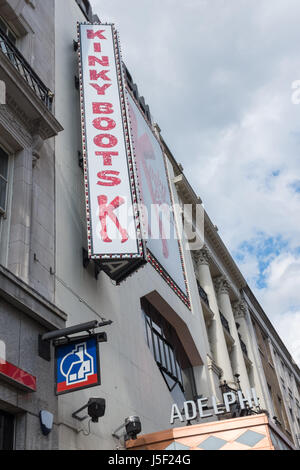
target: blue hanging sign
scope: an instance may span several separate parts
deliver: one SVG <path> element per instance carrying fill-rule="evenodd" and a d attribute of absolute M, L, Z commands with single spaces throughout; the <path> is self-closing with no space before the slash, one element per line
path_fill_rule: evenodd
<path fill-rule="evenodd" d="M 72 340 L 66 344 L 56 346 L 56 359 L 55 363 L 56 371 L 56 394 L 58 395 L 88 388 L 95 386 L 100 385 L 100 374 L 99 351 L 97 336 L 88 336 L 86 337 Z"/>

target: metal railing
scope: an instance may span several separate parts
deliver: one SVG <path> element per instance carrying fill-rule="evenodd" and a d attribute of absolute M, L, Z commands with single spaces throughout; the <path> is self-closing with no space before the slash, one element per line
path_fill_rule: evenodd
<path fill-rule="evenodd" d="M 0 30 L 0 51 L 8 58 L 10 62 L 24 79 L 31 88 L 42 101 L 50 112 L 52 110 L 53 94 L 50 89 L 48 89 L 33 70 L 26 60 L 6 35 Z"/>
<path fill-rule="evenodd" d="M 152 328 L 152 339 L 153 343 L 154 355 L 155 359 L 159 366 L 164 371 L 180 384 L 183 389 L 183 383 L 182 372 L 177 360 L 176 361 L 176 356 L 172 346 L 167 342 L 165 338 Z"/>
<path fill-rule="evenodd" d="M 238 334 L 241 346 L 242 351 L 248 358 L 248 353 L 246 345 L 242 339 L 241 335 L 239 332 Z"/>
<path fill-rule="evenodd" d="M 228 332 L 230 334 L 229 322 L 227 320 L 224 315 L 220 312 L 220 316 L 222 324 L 224 327 Z"/>
<path fill-rule="evenodd" d="M 205 291 L 198 282 L 197 285 L 198 283 L 198 288 L 199 294 L 202 300 L 209 306 L 208 296 L 207 295 Z"/>
<path fill-rule="evenodd" d="M 244 342 L 240 339 L 241 347 L 243 353 L 248 357 L 248 353 L 247 348 Z"/>

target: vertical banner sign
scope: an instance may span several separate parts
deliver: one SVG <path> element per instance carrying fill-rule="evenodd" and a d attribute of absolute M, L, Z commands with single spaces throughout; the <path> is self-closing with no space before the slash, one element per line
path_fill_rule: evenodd
<path fill-rule="evenodd" d="M 78 24 L 81 115 L 84 171 L 89 258 L 96 260 L 111 278 L 120 282 L 145 262 L 145 249 L 141 235 L 134 165 L 128 126 L 128 118 L 124 92 L 124 82 L 121 58 L 117 33 L 111 24 L 85 24 Z"/>
<path fill-rule="evenodd" d="M 98 342 L 96 337 L 90 337 L 86 339 L 75 340 L 63 345 L 57 346 L 55 351 L 56 361 L 56 394 L 58 395 L 76 391 L 95 386 L 100 385 L 99 347 Z"/>
<path fill-rule="evenodd" d="M 137 172 L 140 184 L 141 201 L 147 212 L 147 224 L 142 223 L 147 235 L 147 256 L 149 261 L 186 305 L 190 307 L 182 253 L 172 207 L 172 202 L 164 154 L 157 138 L 133 96 L 127 91 L 127 95 L 132 137 L 134 144 Z"/>

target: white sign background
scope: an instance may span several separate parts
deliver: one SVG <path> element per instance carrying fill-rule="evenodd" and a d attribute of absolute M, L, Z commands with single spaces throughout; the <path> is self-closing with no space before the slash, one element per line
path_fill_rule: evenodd
<path fill-rule="evenodd" d="M 148 210 L 149 232 L 149 236 L 146 243 L 147 247 L 156 259 L 185 295 L 187 295 L 182 263 L 179 248 L 179 240 L 173 235 L 176 233 L 175 222 L 172 212 L 170 216 L 170 237 L 164 240 L 152 238 L 151 234 L 159 234 L 159 220 L 152 205 L 164 205 L 170 207 L 172 206 L 163 153 L 160 146 L 130 94 L 126 92 L 129 102 L 129 112 L 133 135 L 140 187 L 141 200 Z M 163 217 L 163 210 L 160 216 L 165 236 L 169 233 L 167 217 Z"/>
<path fill-rule="evenodd" d="M 113 37 L 112 25 L 98 25 L 80 24 L 81 61 L 85 121 L 86 155 L 89 190 L 89 202 L 91 225 L 92 247 L 92 255 L 119 254 L 138 254 L 137 240 L 133 210 L 126 149 L 121 107 Z M 110 218 L 106 216 L 107 226 L 107 233 L 112 242 L 104 242 L 101 237 L 101 226 L 99 215 L 98 195 L 108 196 L 107 204 L 111 203 L 117 196 L 122 197 L 127 202 L 113 212 L 118 218 L 123 228 L 127 230 L 129 237 L 126 242 L 121 243 L 121 235 L 115 224 Z M 99 186 L 98 172 L 110 170 L 120 172 L 117 177 L 121 179 L 121 183 L 116 186 Z M 117 138 L 118 144 L 112 148 L 101 148 L 94 143 L 94 139 L 98 134 L 110 134 Z M 116 124 L 114 129 L 107 131 L 98 130 L 93 125 L 93 120 L 101 116 L 113 119 Z M 93 114 L 93 103 L 112 103 L 114 114 Z M 111 150 L 120 154 L 112 157 L 112 166 L 103 165 L 103 157 L 96 156 L 95 152 Z M 96 81 L 92 81 L 90 77 L 90 70 L 94 70 L 98 73 L 105 69 L 111 81 L 104 81 L 100 78 Z M 89 65 L 89 55 L 100 59 L 106 56 L 109 60 L 109 66 L 103 66 L 96 62 L 94 66 Z M 97 84 L 101 87 L 105 84 L 111 85 L 102 96 L 97 94 L 97 90 L 90 83 Z M 92 39 L 88 39 L 88 30 L 97 31 L 101 30 L 105 40 L 96 37 Z M 94 43 L 101 43 L 101 52 L 95 52 Z"/>

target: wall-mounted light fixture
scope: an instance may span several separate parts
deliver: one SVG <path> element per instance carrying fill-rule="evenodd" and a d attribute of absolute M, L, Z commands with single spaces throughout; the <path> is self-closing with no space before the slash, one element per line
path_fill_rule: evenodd
<path fill-rule="evenodd" d="M 125 441 L 131 439 L 135 440 L 142 429 L 140 418 L 137 416 L 132 416 L 125 418 L 125 419 L 124 423 L 120 426 L 113 432 L 112 436 L 118 439 L 119 439 L 123 436 Z M 125 433 L 118 434 L 124 427 L 125 429 Z"/>
<path fill-rule="evenodd" d="M 39 414 L 40 421 L 41 427 L 42 432 L 44 436 L 49 436 L 47 435 L 51 432 L 53 425 L 53 414 L 48 411 L 44 410 L 41 410 Z"/>

